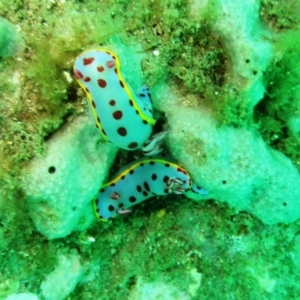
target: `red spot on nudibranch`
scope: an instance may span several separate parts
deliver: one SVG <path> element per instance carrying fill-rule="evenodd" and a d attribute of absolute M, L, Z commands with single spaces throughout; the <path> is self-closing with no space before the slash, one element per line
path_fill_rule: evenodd
<path fill-rule="evenodd" d="M 122 88 L 124 88 L 124 84 L 120 79 L 120 84 Z"/>
<path fill-rule="evenodd" d="M 96 107 L 96 105 L 94 101 L 92 101 L 92 105 L 95 109 Z"/>
<path fill-rule="evenodd" d="M 122 127 L 121 127 L 117 129 L 118 134 L 122 136 L 126 136 L 127 135 L 127 131 L 126 128 Z"/>
<path fill-rule="evenodd" d="M 114 119 L 118 120 L 122 118 L 123 115 L 121 111 L 119 109 L 117 112 L 116 110 L 113 114 Z"/>
<path fill-rule="evenodd" d="M 83 65 L 87 65 L 91 64 L 94 60 L 94 58 L 92 57 L 88 58 L 83 58 Z"/>
<path fill-rule="evenodd" d="M 110 100 L 109 103 L 111 106 L 114 106 L 116 102 L 114 101 L 116 100 Z"/>
<path fill-rule="evenodd" d="M 98 66 L 97 69 L 98 72 L 103 72 L 104 71 L 104 67 L 102 66 Z"/>
<path fill-rule="evenodd" d="M 107 84 L 105 80 L 103 79 L 98 79 L 98 84 L 101 88 L 105 88 Z"/>
<path fill-rule="evenodd" d="M 106 64 L 107 67 L 110 68 L 114 67 L 115 65 L 115 61 L 111 60 L 113 61 L 108 61 Z"/>
<path fill-rule="evenodd" d="M 74 75 L 76 79 L 82 79 L 84 77 L 82 73 L 78 70 L 74 70 Z"/>
<path fill-rule="evenodd" d="M 84 82 L 89 82 L 91 80 L 90 77 L 86 77 L 84 80 Z"/>

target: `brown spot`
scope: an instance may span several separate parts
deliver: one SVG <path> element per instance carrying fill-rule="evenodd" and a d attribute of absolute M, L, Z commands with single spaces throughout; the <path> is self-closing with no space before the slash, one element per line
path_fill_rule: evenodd
<path fill-rule="evenodd" d="M 131 202 L 135 202 L 136 200 L 137 199 L 133 196 L 130 196 L 129 201 Z"/>
<path fill-rule="evenodd" d="M 116 110 L 113 114 L 114 119 L 118 120 L 122 118 L 123 114 L 119 109 L 117 112 Z"/>
<path fill-rule="evenodd" d="M 137 147 L 138 147 L 138 143 L 134 142 L 130 143 L 128 146 L 128 148 L 133 149 Z"/>
<path fill-rule="evenodd" d="M 165 184 L 166 183 L 169 181 L 169 177 L 168 176 L 164 176 L 163 180 Z"/>
<path fill-rule="evenodd" d="M 119 127 L 117 131 L 119 135 L 124 136 L 128 135 L 127 134 L 127 132 L 126 128 L 122 127 Z"/>
<path fill-rule="evenodd" d="M 146 182 L 144 182 L 144 186 L 147 191 L 149 192 L 150 190 L 149 184 Z"/>
<path fill-rule="evenodd" d="M 104 71 L 104 67 L 102 66 L 98 66 L 97 69 L 98 72 L 103 72 Z"/>
<path fill-rule="evenodd" d="M 83 65 L 87 65 L 91 64 L 94 60 L 94 58 L 92 57 L 88 58 L 83 58 Z"/>
<path fill-rule="evenodd" d="M 183 172 L 181 173 L 186 174 L 188 173 L 184 170 L 178 167 L 177 170 L 179 172 Z"/>
<path fill-rule="evenodd" d="M 78 79 L 82 79 L 84 77 L 82 73 L 80 71 L 76 70 L 75 69 L 74 74 L 75 78 Z"/>
<path fill-rule="evenodd" d="M 157 178 L 157 176 L 154 172 L 151 177 L 153 179 L 151 180 L 156 180 Z"/>
<path fill-rule="evenodd" d="M 98 79 L 98 84 L 101 88 L 105 88 L 107 84 L 105 80 L 103 79 Z"/>

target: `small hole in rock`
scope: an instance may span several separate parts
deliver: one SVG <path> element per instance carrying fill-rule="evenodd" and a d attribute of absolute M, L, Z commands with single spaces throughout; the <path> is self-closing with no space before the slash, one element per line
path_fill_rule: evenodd
<path fill-rule="evenodd" d="M 49 167 L 48 172 L 51 174 L 55 173 L 56 169 L 54 166 L 50 166 L 52 167 Z"/>
<path fill-rule="evenodd" d="M 283 206 L 287 206 L 287 203 L 285 202 L 284 201 Z"/>
<path fill-rule="evenodd" d="M 225 180 L 223 180 L 222 183 L 225 184 L 228 182 Z"/>

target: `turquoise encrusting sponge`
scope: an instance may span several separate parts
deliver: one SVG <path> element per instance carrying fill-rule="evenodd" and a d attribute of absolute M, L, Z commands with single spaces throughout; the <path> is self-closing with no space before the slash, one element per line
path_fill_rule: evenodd
<path fill-rule="evenodd" d="M 100 193 L 95 202 L 96 215 L 103 220 L 107 220 L 119 214 L 125 214 L 131 212 L 128 208 L 141 202 L 151 197 L 165 195 L 173 193 L 178 194 L 182 194 L 190 190 L 196 193 L 203 194 L 207 194 L 206 190 L 193 183 L 187 171 L 175 163 L 167 159 L 160 157 L 145 157 L 131 163 L 125 167 L 100 189 Z"/>

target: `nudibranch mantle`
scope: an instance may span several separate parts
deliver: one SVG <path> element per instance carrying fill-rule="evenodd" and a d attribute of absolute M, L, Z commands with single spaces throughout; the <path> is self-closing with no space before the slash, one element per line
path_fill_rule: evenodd
<path fill-rule="evenodd" d="M 142 87 L 138 90 L 136 95 L 125 80 L 121 72 L 121 67 L 119 59 L 116 54 L 109 50 L 100 48 L 85 52 L 77 57 L 74 64 L 74 74 L 79 84 L 86 93 L 88 100 L 88 105 L 96 125 L 105 139 L 111 142 L 120 148 L 127 150 L 133 150 L 142 148 L 144 144 L 149 138 L 152 132 L 152 127 L 155 123 L 152 114 L 152 106 L 150 93 L 148 87 Z"/>
<path fill-rule="evenodd" d="M 144 157 L 126 166 L 119 172 L 107 183 L 103 185 L 97 198 L 94 203 L 97 217 L 102 220 L 108 220 L 117 215 L 129 212 L 128 208 L 154 196 L 160 196 L 173 193 L 178 194 L 182 194 L 190 190 L 196 193 L 203 194 L 207 194 L 206 190 L 197 185 L 193 184 L 188 172 L 178 165 L 170 160 L 160 157 Z"/>

